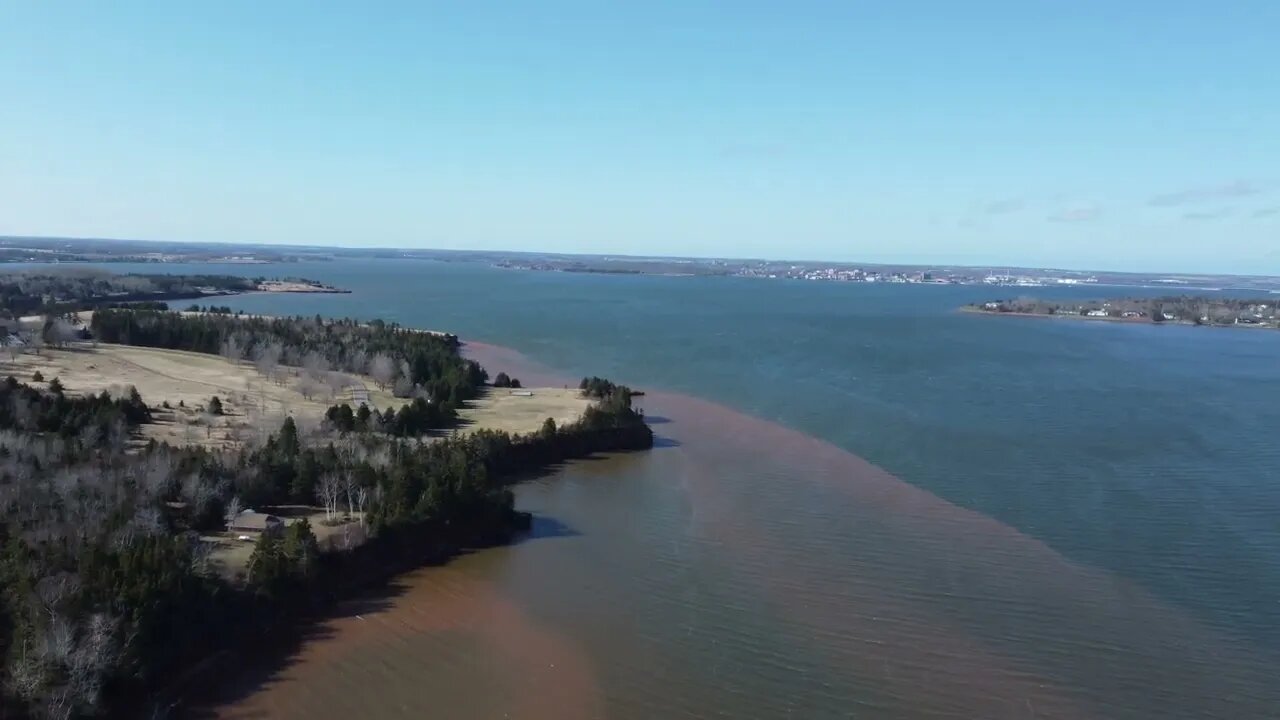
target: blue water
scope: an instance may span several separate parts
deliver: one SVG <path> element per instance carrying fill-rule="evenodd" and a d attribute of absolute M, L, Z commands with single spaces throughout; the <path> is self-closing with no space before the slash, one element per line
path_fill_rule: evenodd
<path fill-rule="evenodd" d="M 364 261 L 247 268 L 240 266 L 164 266 L 163 271 L 300 275 L 353 289 L 351 296 L 237 296 L 225 304 L 252 312 L 381 318 L 510 347 L 568 376 L 602 374 L 636 386 L 695 395 L 828 441 L 951 503 L 997 520 L 1043 543 L 1071 562 L 1103 571 L 1195 619 L 1230 644 L 1280 671 L 1280 332 L 980 316 L 955 311 L 965 303 L 1011 295 L 1009 288 L 851 284 L 748 279 L 594 275 L 508 271 L 467 263 Z M 1048 287 L 1016 290 L 1046 298 L 1157 295 L 1161 290 Z M 998 605 L 956 604 L 944 611 L 961 623 L 1000 623 Z M 1186 717 L 1212 716 L 1189 708 Z M 1071 681 L 1087 682 L 1082 668 Z"/>

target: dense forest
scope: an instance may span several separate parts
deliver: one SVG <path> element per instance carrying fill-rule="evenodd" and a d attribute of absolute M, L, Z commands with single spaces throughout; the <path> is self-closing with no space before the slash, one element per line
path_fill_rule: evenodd
<path fill-rule="evenodd" d="M 92 440 L 89 445 L 95 447 L 108 441 L 121 448 L 130 430 L 140 424 L 151 420 L 151 412 L 133 388 L 127 397 L 113 398 L 107 393 L 77 397 L 66 396 L 56 377 L 50 381 L 50 392 L 42 392 L 9 377 L 0 386 L 0 429 L 32 433 L 53 433 L 65 437 L 79 437 Z"/>
<path fill-rule="evenodd" d="M 259 447 L 221 453 L 151 444 L 133 451 L 97 440 L 93 433 L 61 431 L 80 423 L 71 418 L 105 413 L 110 422 L 145 422 L 141 399 L 67 401 L 9 380 L 0 407 L 4 425 L 25 431 L 0 430 L 0 647 L 3 658 L 3 717 L 79 717 L 140 704 L 149 692 L 171 680 L 175 670 L 315 606 L 376 566 L 393 571 L 464 544 L 499 542 L 528 521 L 515 510 L 508 484 L 547 465 L 599 451 L 650 448 L 653 436 L 623 388 L 589 409 L 581 421 L 559 428 L 550 419 L 539 432 L 521 436 L 487 430 L 425 443 L 375 431 L 348 432 L 323 445 L 306 446 L 290 418 Z M 230 508 L 316 501 L 365 517 L 372 540 L 358 547 L 322 555 L 309 523 L 296 521 L 280 535 L 266 533 L 257 542 L 243 588 L 215 577 L 199 534 L 220 529 Z M 22 425 L 13 420 L 17 398 L 40 410 Z"/>
<path fill-rule="evenodd" d="M 257 281 L 240 277 L 212 275 L 116 274 L 94 269 L 78 268 L 62 271 L 32 271 L 0 274 L 0 310 L 12 317 L 36 314 L 58 314 L 93 308 L 108 303 L 202 297 L 208 295 L 244 292 L 255 289 Z"/>
<path fill-rule="evenodd" d="M 1156 323 L 1175 322 L 1188 324 L 1223 326 L 1227 325 L 1280 326 L 1280 299 L 1255 299 L 1197 296 L 1166 296 L 1151 298 L 1121 298 L 1105 300 L 1047 300 L 1025 297 L 974 304 L 971 308 L 985 312 L 1069 316 L 1089 318 L 1143 320 Z"/>
<path fill-rule="evenodd" d="M 97 308 L 135 303 L 153 303 L 171 300 L 235 294 L 252 291 L 272 285 L 294 285 L 334 292 L 342 291 L 309 280 L 297 278 L 273 279 L 219 275 L 117 274 L 94 268 L 69 268 L 57 270 L 35 270 L 0 274 L 0 314 L 15 318 L 35 314 L 56 315 Z"/>
<path fill-rule="evenodd" d="M 219 354 L 233 360 L 252 360 L 264 375 L 271 376 L 280 365 L 303 368 L 316 383 L 324 382 L 327 372 L 346 372 L 371 376 L 378 384 L 405 398 L 419 397 L 431 403 L 432 427 L 441 427 L 451 421 L 462 402 L 474 398 L 488 377 L 479 364 L 459 357 L 457 337 L 406 329 L 379 321 L 366 324 L 347 319 L 332 321 L 315 318 L 263 318 L 215 313 L 198 315 L 151 311 L 107 310 L 96 312 L 90 328 L 95 338 L 106 342 Z"/>
<path fill-rule="evenodd" d="M 606 398 L 616 393 L 620 389 L 617 385 L 605 379 L 593 376 L 591 377 L 584 377 L 579 384 L 579 388 L 587 397 L 602 398 Z"/>

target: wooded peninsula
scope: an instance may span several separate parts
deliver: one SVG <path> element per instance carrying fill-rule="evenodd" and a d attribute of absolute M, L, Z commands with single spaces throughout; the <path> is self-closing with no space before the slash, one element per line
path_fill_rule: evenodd
<path fill-rule="evenodd" d="M 175 313 L 156 301 L 134 304 L 102 301 L 134 275 L 44 287 L 20 280 L 19 291 L 0 291 L 0 311 L 8 316 L 0 384 L 0 717 L 72 718 L 128 713 L 148 715 L 181 701 L 185 688 L 174 680 L 222 651 L 246 647 L 362 586 L 466 548 L 504 542 L 529 526 L 530 517 L 516 509 L 510 485 L 553 464 L 602 452 L 652 448 L 653 435 L 628 388 L 599 378 L 584 379 L 577 389 L 526 388 L 503 372 L 491 383 L 486 369 L 460 355 L 458 338 L 375 321 L 253 317 L 218 308 Z M 517 431 L 495 429 L 475 407 L 485 404 L 523 414 Z M 530 424 L 527 416 L 545 406 L 562 414 Z M 163 396 L 151 397 L 129 383 L 137 376 Z M 100 365 L 127 367 L 124 377 L 104 377 Z M 33 309 L 62 312 L 24 320 Z M 95 304 L 93 313 L 76 312 L 85 301 Z M 166 279 L 148 288 L 173 290 Z"/>
<path fill-rule="evenodd" d="M 1202 326 L 1272 328 L 1280 328 L 1280 298 L 1268 299 L 1249 299 L 1197 296 L 1167 296 L 1152 298 L 1123 298 L 1087 301 L 1053 301 L 1024 297 L 1007 300 L 996 300 L 964 306 L 964 310 L 991 314 L 1049 316 L 1083 319 L 1157 323 L 1174 323 Z"/>
<path fill-rule="evenodd" d="M 93 268 L 77 267 L 0 273 L 0 307 L 7 316 L 15 318 L 35 314 L 54 315 L 125 303 L 151 302 L 233 295 L 254 292 L 344 293 L 348 291 L 303 278 L 250 278 L 220 275 L 116 274 Z"/>

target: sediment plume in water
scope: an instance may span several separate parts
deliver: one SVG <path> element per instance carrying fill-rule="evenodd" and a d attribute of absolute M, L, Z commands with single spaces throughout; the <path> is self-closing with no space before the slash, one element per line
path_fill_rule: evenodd
<path fill-rule="evenodd" d="M 577 464 L 518 490 L 518 504 L 572 531 L 477 553 L 400 578 L 382 603 L 349 606 L 323 625 L 324 632 L 249 694 L 217 711 L 222 717 L 648 718 L 652 717 L 1115 718 L 1267 717 L 1280 703 L 1270 666 L 1241 638 L 1216 630 L 1119 575 L 1074 562 L 1029 534 L 939 498 L 829 443 L 697 398 L 646 389 L 643 406 L 661 440 L 651 453 Z M 464 351 L 495 373 L 503 370 L 531 386 L 573 383 L 509 349 L 469 341 Z"/>

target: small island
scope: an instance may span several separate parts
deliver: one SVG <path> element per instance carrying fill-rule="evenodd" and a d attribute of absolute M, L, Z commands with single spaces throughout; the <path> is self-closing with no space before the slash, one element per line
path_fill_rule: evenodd
<path fill-rule="evenodd" d="M 962 310 L 993 315 L 1057 317 L 1072 319 L 1159 324 L 1178 324 L 1221 327 L 1280 328 L 1280 299 L 1250 299 L 1198 296 L 1166 296 L 1151 298 L 1121 298 L 1097 300 L 1047 300 L 1025 297 L 1006 300 L 994 300 L 965 306 Z"/>
<path fill-rule="evenodd" d="M 254 280 L 255 286 L 253 291 L 260 292 L 285 293 L 317 293 L 340 294 L 350 293 L 349 290 L 341 289 L 312 280 L 300 278 L 268 279 L 260 278 Z"/>
<path fill-rule="evenodd" d="M 465 550 L 508 541 L 530 527 L 532 516 L 517 509 L 510 486 L 558 464 L 600 452 L 650 449 L 654 437 L 628 388 L 596 377 L 577 387 L 533 388 L 461 356 L 458 337 L 375 321 L 248 315 L 221 308 L 176 312 L 154 299 L 177 293 L 250 291 L 257 283 L 241 279 L 97 275 L 89 279 L 29 275 L 0 285 L 0 511 L 0 715 L 23 717 L 149 716 L 176 708 L 211 677 L 346 595 L 428 562 L 441 562 Z"/>

